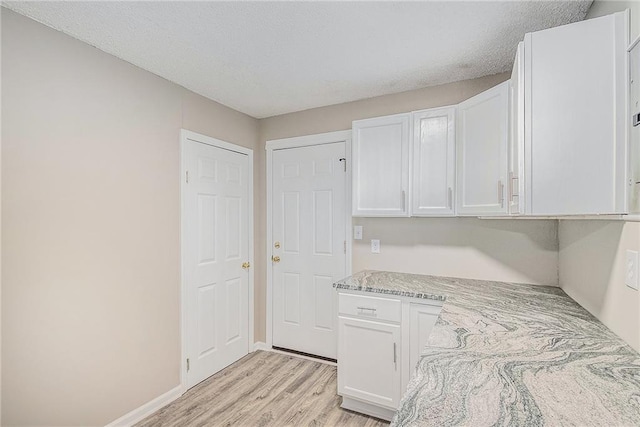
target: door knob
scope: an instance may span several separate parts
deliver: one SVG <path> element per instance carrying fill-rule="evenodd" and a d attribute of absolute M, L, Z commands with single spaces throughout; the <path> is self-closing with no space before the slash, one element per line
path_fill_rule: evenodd
<path fill-rule="evenodd" d="M 280 257 L 278 256 L 272 256 L 272 261 L 276 263 L 280 262 Z"/>
<path fill-rule="evenodd" d="M 274 243 L 274 247 L 278 249 L 281 246 L 279 241 L 277 241 Z"/>
<path fill-rule="evenodd" d="M 250 264 L 249 262 L 245 262 L 242 264 L 242 268 L 245 269 L 246 269 L 250 268 Z"/>

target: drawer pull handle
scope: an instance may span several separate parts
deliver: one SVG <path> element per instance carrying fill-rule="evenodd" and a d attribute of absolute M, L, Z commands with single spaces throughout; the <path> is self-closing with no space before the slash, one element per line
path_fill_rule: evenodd
<path fill-rule="evenodd" d="M 369 311 L 373 313 L 374 313 L 378 310 L 376 308 L 364 307 L 358 306 L 357 309 L 363 311 Z"/>

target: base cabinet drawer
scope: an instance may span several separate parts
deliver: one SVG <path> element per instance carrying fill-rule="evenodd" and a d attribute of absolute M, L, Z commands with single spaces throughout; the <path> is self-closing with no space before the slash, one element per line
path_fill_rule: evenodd
<path fill-rule="evenodd" d="M 401 330 L 400 326 L 372 321 L 348 318 L 340 316 L 338 324 L 339 329 L 338 356 L 338 393 L 344 397 L 350 397 L 395 410 L 398 406 L 401 395 Z"/>
<path fill-rule="evenodd" d="M 394 322 L 401 322 L 401 300 L 372 296 L 367 296 L 356 294 L 349 294 L 341 293 L 339 296 L 339 315 L 353 316 L 370 320 L 376 320 Z"/>

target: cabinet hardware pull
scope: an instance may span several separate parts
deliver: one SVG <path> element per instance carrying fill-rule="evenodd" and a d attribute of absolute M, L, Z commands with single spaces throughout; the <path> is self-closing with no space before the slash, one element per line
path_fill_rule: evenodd
<path fill-rule="evenodd" d="M 519 196 L 519 190 L 518 181 L 519 177 L 515 176 L 513 172 L 510 172 L 510 200 L 513 202 L 515 199 L 515 197 Z"/>
<path fill-rule="evenodd" d="M 393 344 L 393 358 L 394 364 L 397 370 L 397 353 L 396 348 L 397 346 L 395 342 Z"/>
<path fill-rule="evenodd" d="M 448 190 L 448 208 L 451 209 L 453 208 L 453 195 L 452 193 L 453 191 L 451 187 L 449 187 Z"/>
<path fill-rule="evenodd" d="M 359 310 L 363 310 L 363 311 L 365 310 L 373 312 L 376 312 L 377 310 L 376 308 L 364 307 L 358 306 L 357 309 Z"/>
<path fill-rule="evenodd" d="M 405 210 L 406 208 L 406 195 L 405 190 L 402 190 L 402 209 Z"/>
<path fill-rule="evenodd" d="M 498 180 L 498 200 L 501 207 L 504 207 L 504 186 L 502 182 L 502 180 Z"/>

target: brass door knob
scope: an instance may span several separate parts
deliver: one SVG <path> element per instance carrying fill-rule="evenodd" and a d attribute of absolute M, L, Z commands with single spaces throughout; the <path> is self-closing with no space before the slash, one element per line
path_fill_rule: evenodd
<path fill-rule="evenodd" d="M 280 257 L 278 256 L 272 256 L 272 261 L 276 263 L 280 262 Z"/>
<path fill-rule="evenodd" d="M 246 269 L 250 268 L 250 264 L 249 262 L 245 262 L 242 264 L 242 268 L 245 269 Z"/>

